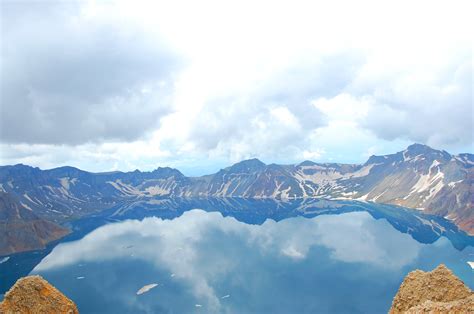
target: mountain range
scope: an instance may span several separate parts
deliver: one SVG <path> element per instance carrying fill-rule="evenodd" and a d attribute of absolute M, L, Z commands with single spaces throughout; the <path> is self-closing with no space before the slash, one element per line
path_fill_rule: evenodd
<path fill-rule="evenodd" d="M 21 208 L 22 212 L 30 212 L 41 219 L 59 224 L 110 208 L 131 200 L 161 197 L 213 198 L 286 199 L 319 198 L 356 200 L 370 202 L 392 204 L 415 209 L 451 220 L 461 229 L 474 235 L 474 155 L 469 153 L 454 155 L 419 144 L 413 144 L 403 151 L 383 156 L 372 156 L 363 164 L 317 163 L 310 161 L 289 165 L 266 164 L 257 159 L 245 160 L 212 174 L 199 177 L 187 177 L 178 170 L 166 167 L 147 172 L 140 171 L 92 173 L 72 167 L 63 167 L 45 170 L 20 164 L 0 167 L 0 191 L 9 196 L 11 202 L 16 202 L 16 208 Z M 0 224 L 7 219 L 5 205 L 0 205 Z"/>

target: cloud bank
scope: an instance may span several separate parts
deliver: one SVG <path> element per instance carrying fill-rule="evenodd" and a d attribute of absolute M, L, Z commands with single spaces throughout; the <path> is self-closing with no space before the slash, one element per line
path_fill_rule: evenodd
<path fill-rule="evenodd" d="M 70 164 L 91 170 L 132 169 L 152 169 L 159 165 L 183 166 L 190 163 L 209 168 L 250 157 L 257 157 L 269 162 L 296 162 L 306 159 L 347 162 L 363 162 L 369 154 L 381 154 L 400 150 L 413 141 L 454 152 L 473 151 L 472 42 L 469 22 L 470 2 L 396 2 L 364 1 L 354 4 L 341 1 L 325 4 L 302 1 L 255 3 L 244 1 L 231 5 L 210 1 L 191 4 L 178 1 L 171 3 L 156 1 L 133 3 L 122 1 L 100 2 L 2 2 L 0 163 L 22 162 L 47 167 Z"/>
<path fill-rule="evenodd" d="M 179 59 L 161 40 L 138 25 L 131 24 L 121 25 L 119 20 L 113 20 L 88 15 L 80 10 L 80 4 L 72 2 L 7 2 L 2 4 L 2 69 L 3 75 L 1 85 L 1 141 L 9 143 L 50 144 L 79 144 L 109 140 L 132 141 L 140 137 L 146 132 L 159 127 L 160 118 L 171 111 L 171 100 L 173 73 L 178 69 Z"/>

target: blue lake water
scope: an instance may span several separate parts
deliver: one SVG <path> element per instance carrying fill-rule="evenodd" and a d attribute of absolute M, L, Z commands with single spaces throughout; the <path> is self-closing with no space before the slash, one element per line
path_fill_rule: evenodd
<path fill-rule="evenodd" d="M 461 233 L 449 221 L 396 207 L 356 202 L 334 202 L 313 200 L 287 202 L 238 200 L 178 200 L 157 199 L 124 204 L 101 214 L 74 222 L 71 226 L 75 232 L 52 249 L 15 255 L 0 266 L 0 275 L 21 273 L 26 270 L 32 274 L 40 274 L 77 303 L 81 313 L 383 313 L 389 310 L 393 297 L 405 275 L 413 269 L 431 270 L 441 263 L 445 264 L 470 287 L 474 289 L 474 272 L 466 262 L 474 260 L 473 238 Z M 147 292 L 137 295 L 139 289 L 148 284 L 158 284 Z"/>

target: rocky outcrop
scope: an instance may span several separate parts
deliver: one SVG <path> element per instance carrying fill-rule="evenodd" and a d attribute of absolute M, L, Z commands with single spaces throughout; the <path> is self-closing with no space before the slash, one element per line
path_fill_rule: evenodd
<path fill-rule="evenodd" d="M 31 313 L 52 314 L 61 313 L 74 314 L 79 313 L 75 303 L 65 296 L 59 291 L 40 276 L 30 276 L 19 279 L 16 283 L 6 294 L 2 303 L 0 303 L 0 313 L 4 314 L 23 313 L 27 314 Z"/>
<path fill-rule="evenodd" d="M 41 249 L 43 250 L 48 243 L 59 239 L 69 233 L 69 230 L 39 217 L 29 208 L 10 194 L 0 191 L 0 256 L 18 252 Z"/>
<path fill-rule="evenodd" d="M 474 313 L 474 295 L 463 299 L 449 302 L 437 302 L 427 301 L 422 304 L 409 309 L 406 313 L 409 314 L 413 314 L 428 313 L 432 314 L 451 313 L 460 313 Z"/>
<path fill-rule="evenodd" d="M 389 314 L 405 313 L 470 313 L 474 312 L 474 296 L 472 291 L 444 265 L 440 264 L 436 269 L 431 272 L 425 272 L 418 270 L 409 273 L 405 278 L 394 299 Z"/>

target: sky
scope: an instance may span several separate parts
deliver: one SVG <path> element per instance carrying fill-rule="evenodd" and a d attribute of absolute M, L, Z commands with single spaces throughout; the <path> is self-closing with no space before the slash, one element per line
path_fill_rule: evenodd
<path fill-rule="evenodd" d="M 206 1 L 20 1 L 0 0 L 1 33 L 0 40 L 0 165 L 21 163 L 46 168 L 68 165 L 91 171 L 132 170 L 151 170 L 161 166 L 174 166 L 190 176 L 210 173 L 244 159 L 258 158 L 267 163 L 297 163 L 301 161 L 363 163 L 370 156 L 398 152 L 415 142 L 453 153 L 474 152 L 473 73 L 472 1 Z"/>

